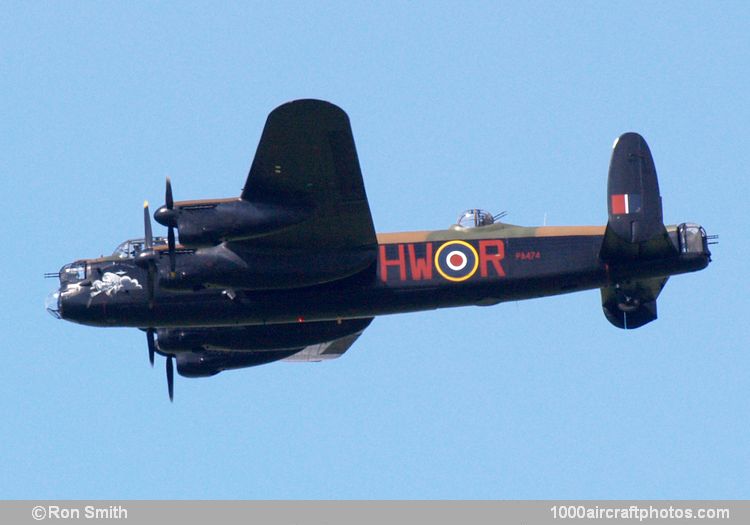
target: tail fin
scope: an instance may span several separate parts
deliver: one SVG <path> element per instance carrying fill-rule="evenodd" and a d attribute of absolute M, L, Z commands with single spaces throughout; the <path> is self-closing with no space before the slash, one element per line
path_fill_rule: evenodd
<path fill-rule="evenodd" d="M 618 261 L 658 257 L 676 253 L 676 249 L 670 240 L 663 222 L 662 204 L 654 161 L 646 141 L 639 134 L 630 132 L 622 135 L 615 142 L 609 169 L 608 184 L 608 202 L 609 218 L 600 255 L 604 261 Z"/>
<path fill-rule="evenodd" d="M 605 316 L 614 326 L 624 329 L 632 329 L 637 328 L 657 319 L 657 306 L 656 299 L 667 282 L 667 278 L 654 278 L 620 283 L 601 289 L 602 305 Z"/>
<path fill-rule="evenodd" d="M 662 204 L 654 162 L 646 141 L 638 133 L 626 133 L 619 137 L 614 144 L 608 179 L 608 204 L 609 218 L 600 252 L 601 259 L 614 269 L 623 264 L 677 255 L 677 249 L 671 241 L 663 222 Z M 657 319 L 656 299 L 666 282 L 666 277 L 640 280 L 624 280 L 602 289 L 602 305 L 607 319 L 618 328 L 637 328 Z"/>

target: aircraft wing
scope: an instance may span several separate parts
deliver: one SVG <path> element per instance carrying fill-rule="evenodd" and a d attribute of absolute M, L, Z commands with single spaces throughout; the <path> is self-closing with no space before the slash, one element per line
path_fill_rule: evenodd
<path fill-rule="evenodd" d="M 241 196 L 243 200 L 258 203 L 301 205 L 312 210 L 308 218 L 288 228 L 263 236 L 236 242 L 246 248 L 283 250 L 290 248 L 310 247 L 322 251 L 335 249 L 372 251 L 373 261 L 376 256 L 376 235 L 365 191 L 349 119 L 344 111 L 331 103 L 317 100 L 297 100 L 280 106 L 269 114 Z"/>
<path fill-rule="evenodd" d="M 256 366 L 282 360 L 293 362 L 315 362 L 334 359 L 344 354 L 355 342 L 372 320 L 372 318 L 362 320 L 363 327 L 354 333 L 311 345 L 286 348 L 233 351 L 196 348 L 192 351 L 176 353 L 177 371 L 182 375 L 188 377 L 204 377 L 214 375 L 222 371 Z"/>
<path fill-rule="evenodd" d="M 282 360 L 292 362 L 314 362 L 328 360 L 337 358 L 344 354 L 354 343 L 363 332 L 360 332 L 340 338 L 335 340 L 308 346 L 296 353 Z"/>

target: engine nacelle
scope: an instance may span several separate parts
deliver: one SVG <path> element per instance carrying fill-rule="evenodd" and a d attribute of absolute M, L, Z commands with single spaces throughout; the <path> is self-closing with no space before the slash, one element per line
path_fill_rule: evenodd
<path fill-rule="evenodd" d="M 335 321 L 311 322 L 288 324 L 276 324 L 240 327 L 202 328 L 173 328 L 157 330 L 157 339 L 160 350 L 169 353 L 187 352 L 200 350 L 244 351 L 249 352 L 295 348 L 300 349 L 307 346 L 323 343 L 361 332 L 371 323 L 372 318 Z"/>
<path fill-rule="evenodd" d="M 177 372 L 184 377 L 209 377 L 226 370 L 258 366 L 286 358 L 298 352 L 300 349 L 248 352 L 207 351 L 199 352 L 184 352 L 176 354 Z"/>
<path fill-rule="evenodd" d="M 302 205 L 291 205 L 287 203 L 280 205 L 258 202 L 249 202 L 236 197 L 236 199 L 176 202 L 172 210 L 163 205 L 154 214 L 155 220 L 163 225 L 177 228 L 181 245 L 192 248 L 215 245 L 225 241 L 236 241 L 256 237 L 280 230 L 298 223 L 311 215 L 312 208 Z"/>

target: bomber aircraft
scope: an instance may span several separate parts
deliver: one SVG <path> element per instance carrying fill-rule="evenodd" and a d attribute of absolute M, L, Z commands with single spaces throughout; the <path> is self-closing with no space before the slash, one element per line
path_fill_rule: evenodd
<path fill-rule="evenodd" d="M 136 327 L 146 332 L 149 358 L 153 367 L 155 353 L 165 356 L 169 398 L 173 399 L 173 359 L 181 376 L 200 377 L 276 361 L 318 361 L 341 357 L 377 315 L 472 305 L 487 305 L 599 288 L 605 317 L 618 328 L 633 329 L 657 319 L 656 300 L 669 276 L 704 269 L 710 261 L 709 238 L 701 226 L 687 222 L 665 227 L 654 161 L 645 140 L 637 133 L 625 133 L 614 142 L 608 180 L 608 221 L 606 226 L 526 227 L 508 224 L 484 210 L 470 209 L 449 229 L 376 234 L 367 199 L 348 116 L 341 108 L 321 100 L 296 100 L 280 106 L 269 115 L 240 197 L 175 202 L 168 177 L 165 202 L 154 214 L 155 221 L 167 227 L 167 237 L 153 237 L 148 204 L 144 204 L 145 237 L 122 242 L 111 256 L 73 261 L 49 276 L 59 277 L 60 286 L 47 297 L 46 308 L 55 317 L 87 325 Z"/>

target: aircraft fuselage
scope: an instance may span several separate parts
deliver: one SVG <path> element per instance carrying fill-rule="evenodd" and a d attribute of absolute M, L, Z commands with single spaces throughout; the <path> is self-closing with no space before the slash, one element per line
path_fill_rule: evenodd
<path fill-rule="evenodd" d="M 62 284 L 58 294 L 59 315 L 66 320 L 93 326 L 169 327 L 212 327 L 348 319 L 469 305 L 491 305 L 506 301 L 534 298 L 603 287 L 630 279 L 661 277 L 699 270 L 707 266 L 710 258 L 707 248 L 697 251 L 678 250 L 676 256 L 626 261 L 614 266 L 600 259 L 604 227 L 553 227 L 525 228 L 506 225 L 496 225 L 484 228 L 401 233 L 380 235 L 376 264 L 346 279 L 300 288 L 264 290 L 238 290 L 210 288 L 187 292 L 177 292 L 157 287 L 153 302 L 149 304 L 145 288 L 147 273 L 131 259 L 106 258 L 84 261 L 85 269 L 78 280 Z M 677 227 L 669 227 L 668 234 L 678 249 Z M 186 264 L 192 254 L 178 254 L 178 269 L 182 258 Z"/>

